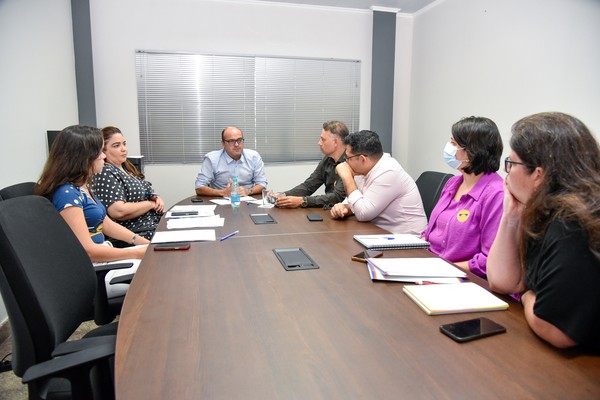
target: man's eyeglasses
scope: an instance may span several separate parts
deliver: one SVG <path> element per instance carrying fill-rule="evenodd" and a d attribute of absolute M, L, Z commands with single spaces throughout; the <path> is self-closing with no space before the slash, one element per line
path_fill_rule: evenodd
<path fill-rule="evenodd" d="M 355 157 L 358 157 L 365 154 L 355 154 L 357 155 L 347 156 L 346 155 L 346 160 L 348 160 Z"/>
<path fill-rule="evenodd" d="M 235 144 L 240 145 L 244 142 L 244 138 L 240 138 L 238 139 L 222 140 L 225 142 L 229 145 L 231 146 Z"/>
<path fill-rule="evenodd" d="M 525 163 L 521 162 L 513 161 L 506 157 L 504 161 L 504 168 L 506 173 L 509 173 L 511 169 L 513 164 L 522 165 L 526 165 Z"/>

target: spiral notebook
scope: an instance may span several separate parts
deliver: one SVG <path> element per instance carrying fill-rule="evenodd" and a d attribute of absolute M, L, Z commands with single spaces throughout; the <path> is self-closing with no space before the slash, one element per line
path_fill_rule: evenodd
<path fill-rule="evenodd" d="M 404 249 L 427 248 L 431 245 L 428 242 L 410 234 L 380 234 L 378 235 L 354 235 L 354 239 L 360 243 L 368 249 L 382 250 L 387 249 Z"/>

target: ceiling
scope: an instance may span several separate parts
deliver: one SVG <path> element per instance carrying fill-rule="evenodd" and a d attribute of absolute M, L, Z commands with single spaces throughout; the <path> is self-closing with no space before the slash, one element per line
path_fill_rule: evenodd
<path fill-rule="evenodd" d="M 371 6 L 378 7 L 382 7 L 386 8 L 399 9 L 401 13 L 411 14 L 438 0 L 261 0 L 264 1 L 308 5 L 323 6 L 338 7 L 360 9 L 364 9 L 368 10 Z"/>

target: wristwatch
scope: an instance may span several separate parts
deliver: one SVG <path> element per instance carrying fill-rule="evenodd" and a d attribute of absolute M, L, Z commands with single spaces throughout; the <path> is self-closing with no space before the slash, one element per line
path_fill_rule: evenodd
<path fill-rule="evenodd" d="M 307 207 L 307 199 L 306 197 L 302 197 L 302 201 L 301 206 L 303 208 Z"/>

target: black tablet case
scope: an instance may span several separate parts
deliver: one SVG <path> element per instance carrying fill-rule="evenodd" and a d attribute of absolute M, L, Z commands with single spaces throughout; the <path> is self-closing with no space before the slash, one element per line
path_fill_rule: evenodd
<path fill-rule="evenodd" d="M 318 269 L 319 267 L 306 253 L 302 248 L 281 248 L 272 250 L 284 268 L 288 271 L 292 271 L 310 269 Z"/>
<path fill-rule="evenodd" d="M 251 219 L 252 219 L 255 224 L 272 224 L 277 223 L 274 219 L 270 214 L 250 214 Z"/>

